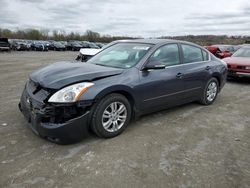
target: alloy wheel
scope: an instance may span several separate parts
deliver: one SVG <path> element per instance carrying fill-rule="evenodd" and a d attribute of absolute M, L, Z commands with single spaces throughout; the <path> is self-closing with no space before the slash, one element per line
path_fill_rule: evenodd
<path fill-rule="evenodd" d="M 102 117 L 102 124 L 104 129 L 109 132 L 114 132 L 120 129 L 121 129 L 125 122 L 127 118 L 127 111 L 126 107 L 123 103 L 119 102 L 112 102 L 104 111 Z"/>
<path fill-rule="evenodd" d="M 207 90 L 206 97 L 207 95 L 207 100 L 210 102 L 212 102 L 215 98 L 217 94 L 218 87 L 216 82 L 213 82 L 209 83 Z"/>

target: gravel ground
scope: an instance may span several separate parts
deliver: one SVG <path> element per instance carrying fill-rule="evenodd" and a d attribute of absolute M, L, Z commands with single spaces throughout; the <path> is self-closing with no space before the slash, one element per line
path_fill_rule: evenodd
<path fill-rule="evenodd" d="M 53 144 L 34 135 L 27 125 L 26 121 L 17 107 L 22 90 L 29 74 L 34 70 L 56 61 L 63 60 L 70 60 L 77 56 L 77 52 L 13 52 L 0 54 L 0 82 L 1 88 L 0 105 L 0 187 L 108 187 L 165 187 L 216 187 L 220 188 L 239 187 L 250 187 L 250 82 L 241 80 L 228 82 L 212 106 L 204 106 L 194 103 L 148 115 L 141 118 L 130 125 L 122 135 L 112 139 L 101 139 L 91 135 L 79 143 L 65 146 Z"/>

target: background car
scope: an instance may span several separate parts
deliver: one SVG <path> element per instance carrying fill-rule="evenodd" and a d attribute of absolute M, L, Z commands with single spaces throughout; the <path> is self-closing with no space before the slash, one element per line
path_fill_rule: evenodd
<path fill-rule="evenodd" d="M 103 48 L 105 44 L 98 42 L 96 42 L 95 45 L 96 45 L 100 48 Z"/>
<path fill-rule="evenodd" d="M 38 41 L 41 43 L 45 46 L 45 49 L 49 49 L 51 44 L 49 41 Z M 45 51 L 46 51 L 46 50 Z"/>
<path fill-rule="evenodd" d="M 52 43 L 51 41 L 49 48 L 50 50 L 59 51 L 65 51 L 66 50 L 66 46 L 61 43 L 62 42 L 53 41 Z"/>
<path fill-rule="evenodd" d="M 11 46 L 8 40 L 8 38 L 0 38 L 0 51 L 9 51 Z"/>
<path fill-rule="evenodd" d="M 77 60 L 82 62 L 86 62 L 87 61 L 99 52 L 101 51 L 101 49 L 89 48 L 84 48 L 80 49 L 79 53 L 76 59 Z"/>
<path fill-rule="evenodd" d="M 43 43 L 44 42 L 38 41 L 33 41 L 31 45 L 31 49 L 35 51 L 48 51 L 48 46 Z"/>
<path fill-rule="evenodd" d="M 14 40 L 12 43 L 12 50 L 21 51 L 27 51 L 31 50 L 31 45 L 27 42 L 24 40 Z"/>
<path fill-rule="evenodd" d="M 59 42 L 66 47 L 67 47 L 67 41 L 57 41 Z"/>
<path fill-rule="evenodd" d="M 100 47 L 94 43 L 86 41 L 82 41 L 78 42 L 82 45 L 82 48 L 86 48 L 99 49 Z"/>
<path fill-rule="evenodd" d="M 214 45 L 210 46 L 206 46 L 206 50 L 207 49 L 213 54 L 217 57 L 222 59 L 228 57 L 230 57 L 235 51 L 234 46 L 232 45 Z"/>
<path fill-rule="evenodd" d="M 93 42 L 89 42 L 89 48 L 101 49 L 100 48 L 100 47 L 94 43 Z"/>
<path fill-rule="evenodd" d="M 66 47 L 67 50 L 78 51 L 83 47 L 81 43 L 82 42 L 76 41 L 68 41 Z"/>
<path fill-rule="evenodd" d="M 238 50 L 230 57 L 223 59 L 227 64 L 228 68 L 228 77 L 249 77 L 250 79 L 250 46 L 246 46 L 244 47 L 243 47 Z"/>

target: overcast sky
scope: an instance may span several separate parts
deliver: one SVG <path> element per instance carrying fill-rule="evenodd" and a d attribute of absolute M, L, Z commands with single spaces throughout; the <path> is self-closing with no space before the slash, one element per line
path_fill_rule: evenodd
<path fill-rule="evenodd" d="M 0 0 L 0 28 L 17 29 L 35 28 L 37 29 L 64 30 L 67 32 L 73 31 L 83 33 L 88 29 L 104 34 L 133 36 L 150 37 L 184 35 L 191 34 L 195 35 L 206 34 L 248 35 L 250 35 L 250 0 Z"/>

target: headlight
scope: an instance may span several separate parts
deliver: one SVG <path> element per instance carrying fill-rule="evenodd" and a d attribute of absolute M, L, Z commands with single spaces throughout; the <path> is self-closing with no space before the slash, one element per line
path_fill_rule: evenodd
<path fill-rule="evenodd" d="M 246 66 L 245 69 L 250 70 L 250 66 Z"/>
<path fill-rule="evenodd" d="M 66 87 L 58 91 L 49 98 L 48 102 L 61 103 L 69 103 L 78 101 L 80 99 L 81 95 L 85 93 L 88 89 L 94 85 L 94 83 L 88 82 L 84 82 L 82 83 L 74 84 Z"/>

